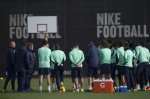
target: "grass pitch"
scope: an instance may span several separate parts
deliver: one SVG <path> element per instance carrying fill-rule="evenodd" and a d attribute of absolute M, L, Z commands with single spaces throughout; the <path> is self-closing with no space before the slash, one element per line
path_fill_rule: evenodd
<path fill-rule="evenodd" d="M 11 87 L 9 82 L 9 84 L 7 90 L 8 88 L 8 93 L 3 93 L 2 90 L 4 84 L 4 80 L 0 80 L 0 99 L 150 99 L 150 91 L 142 91 L 134 92 L 118 93 L 100 93 L 86 92 L 80 93 L 82 92 L 77 93 L 77 92 L 74 93 L 70 90 L 72 87 L 71 79 L 69 78 L 65 78 L 64 83 L 65 87 L 68 89 L 66 93 L 62 93 L 56 92 L 49 93 L 47 92 L 47 88 L 46 81 L 44 81 L 43 86 L 43 90 L 45 90 L 41 93 L 38 92 L 38 79 L 32 79 L 31 86 L 34 91 L 29 93 L 11 93 Z M 85 88 L 87 88 L 87 78 L 85 78 Z"/>

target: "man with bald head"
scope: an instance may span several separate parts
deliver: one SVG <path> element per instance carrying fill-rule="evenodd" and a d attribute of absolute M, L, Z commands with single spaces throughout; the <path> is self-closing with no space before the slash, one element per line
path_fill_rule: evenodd
<path fill-rule="evenodd" d="M 8 84 L 8 83 L 11 79 L 12 92 L 16 91 L 15 90 L 15 80 L 16 76 L 15 65 L 15 51 L 16 43 L 14 41 L 10 41 L 9 48 L 7 50 L 7 66 L 6 64 L 7 75 L 4 86 L 4 92 L 6 92 L 6 88 Z"/>

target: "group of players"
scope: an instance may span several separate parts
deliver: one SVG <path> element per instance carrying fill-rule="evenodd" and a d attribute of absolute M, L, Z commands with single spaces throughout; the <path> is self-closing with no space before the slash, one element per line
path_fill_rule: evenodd
<path fill-rule="evenodd" d="M 73 86 L 73 92 L 80 92 L 78 91 L 84 92 L 84 90 L 83 67 L 86 66 L 88 67 L 88 90 L 92 91 L 92 85 L 93 79 L 100 79 L 104 80 L 111 79 L 114 81 L 114 86 L 117 86 L 116 81 L 117 76 L 119 81 L 119 86 L 127 86 L 129 91 L 134 90 L 132 91 L 139 90 L 146 90 L 146 88 L 150 86 L 150 64 L 149 66 L 150 58 L 150 53 L 148 49 L 145 45 L 145 42 L 141 42 L 135 46 L 132 41 L 127 41 L 121 40 L 117 42 L 112 41 L 110 42 L 104 40 L 100 43 L 100 47 L 96 47 L 93 42 L 89 43 L 86 51 L 84 52 L 80 49 L 78 44 L 74 44 L 69 54 L 69 59 L 71 63 L 71 74 Z M 35 59 L 37 58 L 38 60 L 39 87 L 39 91 L 42 92 L 43 88 L 42 89 L 43 76 L 46 75 L 47 79 L 48 92 L 51 92 L 51 81 L 53 86 L 56 82 L 56 90 L 61 91 L 61 86 L 64 86 L 63 81 L 64 83 L 64 78 L 63 74 L 65 66 L 64 65 L 66 58 L 64 51 L 62 51 L 59 44 L 54 44 L 53 51 L 49 48 L 49 44 L 47 40 L 42 40 L 42 47 L 38 49 L 37 57 L 34 51 L 34 47 L 33 43 L 27 43 L 26 41 L 22 41 L 21 45 L 16 48 L 16 45 L 14 41 L 10 41 L 10 47 L 7 51 L 7 63 L 6 67 L 7 71 L 7 75 L 4 86 L 4 92 L 7 92 L 6 88 L 9 81 L 11 79 L 12 91 L 15 92 L 15 85 L 16 73 L 17 75 L 18 87 L 17 92 L 29 92 L 32 90 L 30 86 L 30 82 L 32 77 L 32 75 L 35 69 Z M 83 66 L 84 61 L 87 63 Z"/>

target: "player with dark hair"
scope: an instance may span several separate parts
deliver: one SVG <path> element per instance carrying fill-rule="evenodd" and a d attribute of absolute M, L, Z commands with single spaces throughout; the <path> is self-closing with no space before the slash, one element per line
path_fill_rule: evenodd
<path fill-rule="evenodd" d="M 54 66 L 54 72 L 56 79 L 57 88 L 60 92 L 60 87 L 63 86 L 63 79 L 64 81 L 63 77 L 64 65 L 65 60 L 66 62 L 66 57 L 65 53 L 61 50 L 60 51 L 60 47 L 59 44 L 57 44 L 55 45 L 55 49 L 56 50 L 52 51 L 51 56 L 51 64 L 55 65 Z"/>
<path fill-rule="evenodd" d="M 117 66 L 118 74 L 119 82 L 119 86 L 127 85 L 125 83 L 125 74 L 124 67 L 125 69 L 124 65 L 125 61 L 124 54 L 125 53 L 124 48 L 124 40 L 120 40 L 118 43 L 119 48 L 118 46 L 117 51 L 117 59 L 118 61 Z"/>
<path fill-rule="evenodd" d="M 93 78 L 96 78 L 97 80 L 98 76 L 98 68 L 100 63 L 99 59 L 100 61 L 100 53 L 98 49 L 94 44 L 93 42 L 90 42 L 88 46 L 88 47 L 86 55 L 86 61 L 88 65 L 88 83 L 89 87 L 88 90 L 91 91 L 92 89 L 92 84 Z"/>
<path fill-rule="evenodd" d="M 111 55 L 110 44 L 105 40 L 103 40 L 101 44 L 102 46 L 101 50 L 100 51 L 100 55 L 101 53 L 100 58 L 100 64 L 101 62 L 100 69 L 101 79 L 110 79 L 111 78 L 111 74 L 110 65 Z"/>
<path fill-rule="evenodd" d="M 117 65 L 116 67 L 117 59 L 117 51 L 116 53 L 117 46 L 116 41 L 111 41 L 111 47 L 110 45 L 111 53 L 111 57 L 110 64 L 111 74 L 111 78 L 112 78 L 114 82 L 114 86 L 116 86 L 116 69 Z"/>
<path fill-rule="evenodd" d="M 19 48 L 16 49 L 16 52 L 15 57 L 16 55 L 15 60 L 17 74 L 18 86 L 18 92 L 24 92 L 25 78 L 26 66 L 27 62 L 26 64 L 27 60 L 26 58 L 27 52 L 27 47 L 26 49 L 27 43 L 26 39 L 25 41 L 24 39 L 21 43 L 21 46 L 20 44 Z"/>
<path fill-rule="evenodd" d="M 82 64 L 85 58 L 84 59 L 84 54 L 82 50 L 80 50 L 78 44 L 75 44 L 73 48 L 69 53 L 69 58 L 72 64 L 71 63 L 72 70 L 71 68 L 72 76 L 72 77 L 75 83 L 76 91 L 79 92 L 78 82 L 79 83 L 81 84 L 81 92 L 84 92 L 84 88 L 83 73 Z"/>
<path fill-rule="evenodd" d="M 25 89 L 23 89 L 27 92 L 30 92 L 31 91 L 30 84 L 32 75 L 34 71 L 35 65 L 35 58 L 34 47 L 33 43 L 29 43 L 27 46 L 27 51 L 26 60 L 27 60 L 26 64 L 27 62 L 26 67 L 26 71 L 25 84 Z"/>
<path fill-rule="evenodd" d="M 135 88 L 135 81 L 133 75 L 133 62 L 135 58 L 135 55 L 132 49 L 132 47 L 133 45 L 127 41 L 125 43 L 125 56 L 124 54 L 125 60 L 125 65 L 124 63 L 125 68 L 124 69 L 125 73 L 125 77 L 127 85 L 128 90 L 131 91 L 129 90 L 134 90 Z"/>
<path fill-rule="evenodd" d="M 136 86 L 136 90 L 145 90 L 146 84 L 147 82 L 148 84 L 148 73 L 149 59 L 149 52 L 150 54 L 149 50 L 145 47 L 145 42 L 143 41 L 141 41 L 139 47 L 138 45 L 135 49 L 136 55 L 137 61 L 138 59 L 139 64 L 136 69 L 136 79 L 137 85 Z"/>

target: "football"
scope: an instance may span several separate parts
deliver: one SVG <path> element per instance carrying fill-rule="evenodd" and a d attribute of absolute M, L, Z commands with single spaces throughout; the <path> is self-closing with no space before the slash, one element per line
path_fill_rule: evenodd
<path fill-rule="evenodd" d="M 66 92 L 66 88 L 63 86 L 61 87 L 60 88 L 60 92 L 64 92 L 62 93 Z"/>
<path fill-rule="evenodd" d="M 0 80 L 3 80 L 5 78 L 1 77 L 0 76 Z"/>

